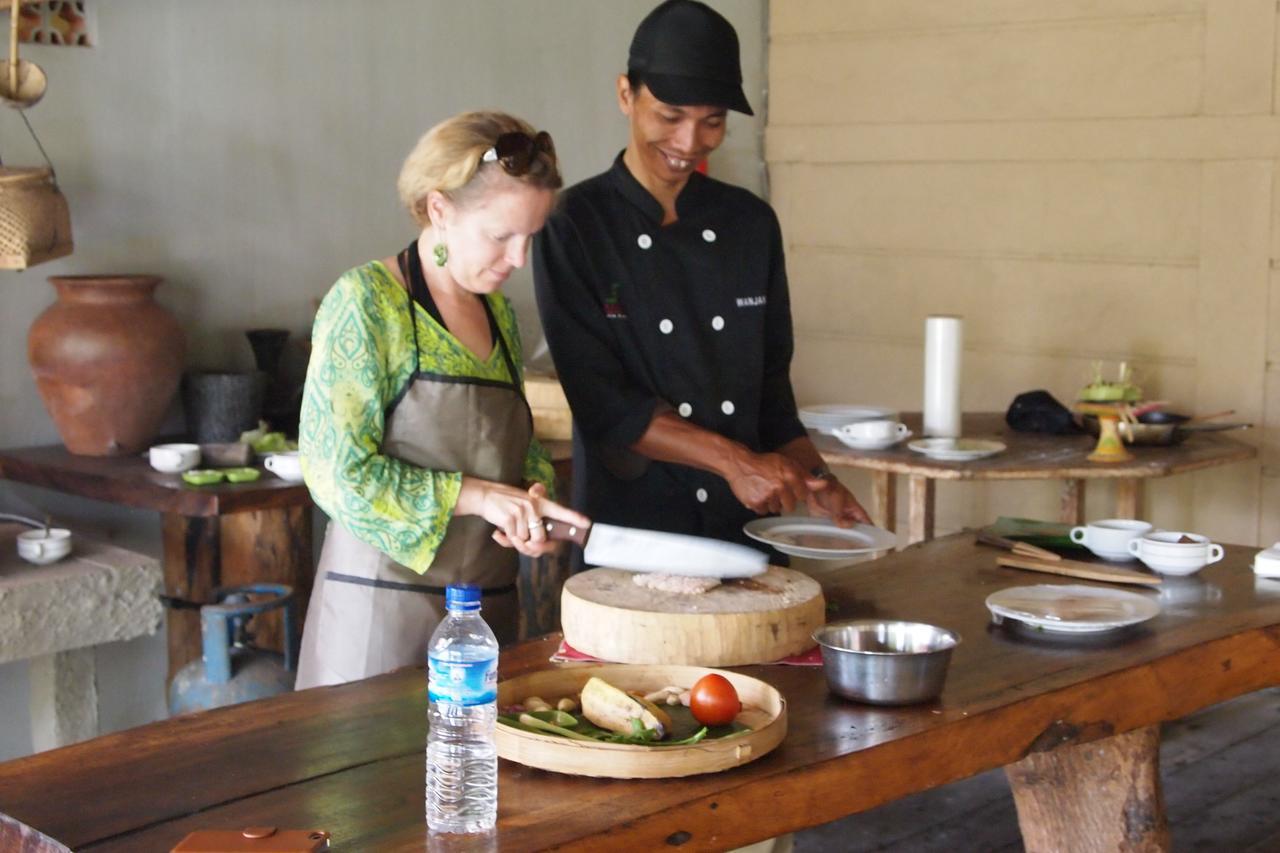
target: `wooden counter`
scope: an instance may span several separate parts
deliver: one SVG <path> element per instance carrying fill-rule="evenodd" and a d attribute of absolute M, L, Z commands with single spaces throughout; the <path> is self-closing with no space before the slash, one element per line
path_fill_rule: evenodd
<path fill-rule="evenodd" d="M 1229 546 L 1226 558 L 1194 577 L 1145 594 L 1161 599 L 1162 614 L 1115 637 L 1068 640 L 1023 635 L 991 625 L 984 598 L 1001 587 L 1057 582 L 1048 576 L 995 567 L 995 552 L 956 535 L 918 545 L 876 561 L 834 569 L 822 578 L 835 618 L 876 617 L 924 620 L 952 628 L 962 634 L 940 702 L 910 707 L 881 709 L 831 697 L 820 668 L 757 666 L 739 669 L 780 689 L 789 704 L 789 735 L 771 754 L 734 770 L 673 780 L 625 781 L 572 777 L 499 762 L 499 826 L 492 847 L 503 850 L 721 850 L 860 812 L 909 794 L 1002 766 L 1008 767 L 1029 849 L 1054 832 L 1061 849 L 1159 849 L 1169 841 L 1154 763 L 1158 724 L 1247 692 L 1280 685 L 1280 581 L 1255 578 L 1248 566 L 1255 550 Z M 0 765 L 0 809 L 80 851 L 164 850 L 195 828 L 262 825 L 329 830 L 337 850 L 424 850 L 425 676 L 414 668 L 347 685 L 320 688 L 166 721 Z M 549 666 L 554 637 L 505 648 L 500 663 L 504 677 Z"/>

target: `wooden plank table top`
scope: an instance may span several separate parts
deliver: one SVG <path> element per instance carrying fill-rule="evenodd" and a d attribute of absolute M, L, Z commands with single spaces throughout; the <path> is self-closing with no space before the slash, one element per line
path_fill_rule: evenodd
<path fill-rule="evenodd" d="M 1063 480 L 1060 520 L 1073 524 L 1082 524 L 1086 480 L 1105 479 L 1117 482 L 1115 517 L 1134 518 L 1141 516 L 1142 483 L 1148 480 L 1249 460 L 1258 456 L 1256 447 L 1218 432 L 1193 432 L 1179 444 L 1167 446 L 1127 446 L 1134 458 L 1126 462 L 1098 463 L 1086 459 L 1097 443 L 1097 437 L 1089 434 L 1063 435 L 1017 432 L 1008 427 L 1001 412 L 964 413 L 962 427 L 963 437 L 996 439 L 1008 445 L 1006 450 L 993 456 L 968 462 L 950 462 L 932 459 L 909 449 L 910 439 L 886 450 L 868 451 L 851 449 L 834 437 L 809 431 L 815 445 L 828 465 L 865 469 L 872 472 L 872 491 L 867 508 L 877 525 L 896 530 L 896 475 L 908 477 L 908 541 L 914 543 L 933 537 L 936 481 Z M 901 416 L 916 438 L 921 435 L 921 413 L 908 411 Z"/>
<path fill-rule="evenodd" d="M 789 735 L 773 753 L 733 770 L 681 779 L 632 781 L 575 778 L 500 761 L 498 849 L 722 849 L 828 821 L 989 769 L 1066 753 L 1077 745 L 1120 737 L 1241 694 L 1280 684 L 1280 581 L 1255 578 L 1248 565 L 1255 549 L 1228 546 L 1226 559 L 1193 577 L 1144 594 L 1164 599 L 1161 615 L 1116 637 L 1070 640 L 1025 636 L 991 624 L 983 601 L 990 592 L 1009 586 L 1057 582 L 1051 577 L 995 566 L 997 551 L 974 545 L 969 536 L 951 536 L 915 546 L 876 561 L 835 569 L 822 579 L 836 618 L 877 617 L 930 621 L 962 634 L 940 701 L 914 707 L 880 708 L 843 701 L 828 694 L 821 668 L 759 666 L 740 669 L 779 688 L 789 704 Z M 422 850 L 426 842 L 423 801 L 426 678 L 417 668 L 346 685 L 320 688 L 149 725 L 0 765 L 0 810 L 81 851 L 166 849 L 194 828 L 264 825 L 329 830 L 338 850 Z M 503 650 L 502 677 L 546 667 L 557 638 L 548 637 Z"/>
<path fill-rule="evenodd" d="M 1257 448 L 1218 432 L 1194 432 L 1179 444 L 1167 446 L 1126 446 L 1135 458 L 1124 463 L 1093 463 L 1086 459 L 1097 443 L 1097 437 L 1089 434 L 1064 435 L 1018 432 L 1008 427 L 1001 412 L 964 413 L 962 431 L 965 438 L 997 439 L 1008 445 L 1006 450 L 993 456 L 969 462 L 950 462 L 932 459 L 909 449 L 908 444 L 921 435 L 921 413 L 906 412 L 901 419 L 914 433 L 912 438 L 886 450 L 868 451 L 851 449 L 832 436 L 810 433 L 823 458 L 831 465 L 839 465 L 947 480 L 992 480 L 1156 478 L 1256 458 Z"/>
<path fill-rule="evenodd" d="M 0 449 L 0 478 L 127 506 L 187 517 L 212 517 L 239 512 L 295 506 L 309 506 L 311 502 L 306 485 L 284 481 L 265 470 L 258 481 L 237 484 L 225 483 L 196 487 L 185 484 L 180 475 L 161 473 L 151 468 L 145 456 L 140 454 L 104 457 L 82 456 L 69 453 L 62 444 L 12 449 Z"/>

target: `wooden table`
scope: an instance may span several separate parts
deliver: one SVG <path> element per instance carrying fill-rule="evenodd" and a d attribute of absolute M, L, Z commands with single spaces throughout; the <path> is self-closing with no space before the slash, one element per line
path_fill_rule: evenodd
<path fill-rule="evenodd" d="M 723 849 L 829 821 L 996 767 L 1008 767 L 1028 849 L 1142 849 L 1161 849 L 1168 841 L 1156 770 L 1158 724 L 1238 695 L 1280 684 L 1280 581 L 1256 579 L 1247 566 L 1255 550 L 1229 546 L 1226 558 L 1187 582 L 1167 586 L 1163 614 L 1118 638 L 1068 642 L 1022 637 L 991 625 L 983 601 L 994 589 L 1061 579 L 995 567 L 995 551 L 973 545 L 968 536 L 951 536 L 915 546 L 877 561 L 835 569 L 822 580 L 838 617 L 909 618 L 942 624 L 963 635 L 938 703 L 894 709 L 853 704 L 830 696 L 819 668 L 758 666 L 741 669 L 778 687 L 789 703 L 789 733 L 777 750 L 748 765 L 716 774 L 661 781 L 590 780 L 500 762 L 498 850 Z M 80 850 L 164 850 L 194 828 L 258 825 L 327 829 L 345 850 L 422 850 L 425 844 L 423 796 L 425 678 L 414 669 L 337 687 L 315 689 L 157 723 L 0 765 L 0 810 Z M 504 677 L 547 666 L 555 637 L 506 648 L 500 662 Z"/>
<path fill-rule="evenodd" d="M 908 476 L 908 541 L 913 544 L 934 536 L 936 480 L 1063 480 L 1059 519 L 1072 524 L 1084 523 L 1085 480 L 1110 479 L 1116 483 L 1116 518 L 1139 518 L 1143 481 L 1256 458 L 1257 448 L 1218 433 L 1196 432 L 1176 446 L 1132 446 L 1133 460 L 1120 463 L 1096 463 L 1086 460 L 1098 440 L 1087 434 L 1062 436 L 1012 431 L 1005 423 L 1003 413 L 965 413 L 961 429 L 965 438 L 992 438 L 1005 442 L 1007 450 L 985 459 L 961 463 L 933 460 L 907 448 L 908 441 L 883 451 L 862 451 L 849 448 L 830 435 L 810 434 L 827 465 L 871 470 L 873 479 L 869 512 L 878 526 L 896 530 L 896 475 Z M 904 412 L 902 419 L 919 438 L 921 432 L 921 414 Z"/>
<path fill-rule="evenodd" d="M 185 485 L 179 475 L 155 472 L 141 455 L 106 457 L 76 456 L 60 445 L 0 450 L 0 478 L 112 503 L 160 512 L 162 517 L 164 583 L 166 595 L 187 601 L 206 602 L 214 587 L 259 582 L 283 583 L 294 587 L 301 610 L 305 609 L 313 582 L 311 499 L 305 485 L 286 482 L 265 471 L 258 482 L 194 487 Z M 199 610 L 175 608 L 168 613 L 169 678 L 186 663 L 201 656 Z M 257 642 L 281 649 L 282 625 L 278 612 L 261 617 Z"/>

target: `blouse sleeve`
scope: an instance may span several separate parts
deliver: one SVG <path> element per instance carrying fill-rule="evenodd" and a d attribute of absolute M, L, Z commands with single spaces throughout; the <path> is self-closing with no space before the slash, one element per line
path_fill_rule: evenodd
<path fill-rule="evenodd" d="M 427 470 L 382 454 L 385 409 L 409 376 L 402 364 L 413 343 L 395 346 L 411 334 L 405 302 L 399 303 L 356 270 L 342 276 L 324 299 L 315 321 L 300 420 L 299 444 L 305 480 L 317 505 L 359 539 L 413 570 L 423 574 L 431 565 L 456 505 L 462 477 L 459 472 Z"/>

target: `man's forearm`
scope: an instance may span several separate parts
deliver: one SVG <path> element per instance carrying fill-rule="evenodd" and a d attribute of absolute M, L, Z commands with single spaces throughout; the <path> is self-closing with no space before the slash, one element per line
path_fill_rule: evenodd
<path fill-rule="evenodd" d="M 655 414 L 646 431 L 629 449 L 654 460 L 679 464 L 711 472 L 727 480 L 745 453 L 749 453 L 746 447 L 713 431 L 697 426 L 669 411 Z"/>

